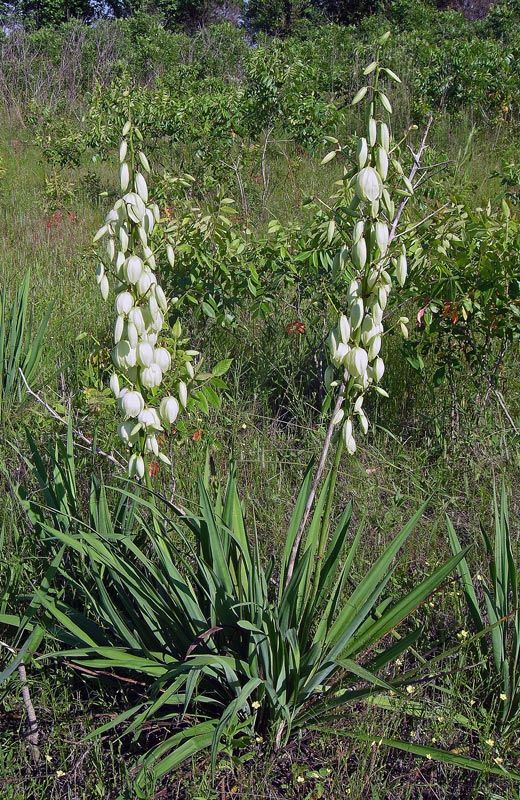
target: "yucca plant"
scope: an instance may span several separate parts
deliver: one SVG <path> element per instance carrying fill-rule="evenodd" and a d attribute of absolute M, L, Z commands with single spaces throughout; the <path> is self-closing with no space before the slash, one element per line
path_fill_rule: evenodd
<path fill-rule="evenodd" d="M 498 710 L 496 721 L 497 728 L 507 734 L 518 728 L 520 707 L 520 616 L 517 568 L 512 548 L 506 490 L 503 484 L 499 500 L 494 496 L 494 520 L 495 526 L 494 545 L 485 526 L 480 525 L 487 563 L 487 575 L 481 572 L 473 579 L 466 559 L 462 558 L 457 568 L 470 622 L 475 634 L 475 642 L 486 655 L 485 668 L 482 674 L 489 691 L 484 704 Z M 449 539 L 454 555 L 460 555 L 463 550 L 453 527 L 448 520 Z M 488 637 L 491 643 L 489 648 Z"/>
<path fill-rule="evenodd" d="M 278 748 L 298 729 L 334 716 L 338 708 L 377 691 L 400 687 L 386 678 L 384 668 L 418 639 L 420 629 L 411 625 L 388 643 L 387 638 L 440 584 L 465 555 L 463 550 L 397 601 L 385 592 L 396 566 L 394 560 L 422 516 L 421 507 L 361 579 L 353 564 L 364 528 L 348 536 L 352 513 L 351 502 L 343 511 L 322 558 L 317 558 L 330 474 L 325 480 L 298 551 L 290 581 L 286 581 L 290 557 L 311 487 L 312 467 L 308 466 L 287 533 L 285 549 L 279 564 L 262 560 L 254 531 L 248 533 L 232 467 L 225 490 L 212 499 L 203 479 L 199 480 L 199 512 L 182 512 L 173 505 L 138 496 L 133 485 L 119 490 L 115 511 L 111 511 L 103 481 L 93 481 L 88 521 L 69 517 L 65 524 L 31 500 L 31 515 L 41 532 L 80 554 L 87 569 L 73 574 L 61 560 L 59 589 L 39 597 L 47 612 L 50 631 L 68 648 L 59 654 L 87 667 L 133 677 L 147 686 L 145 699 L 102 728 L 101 732 L 126 722 L 126 730 L 138 733 L 146 720 L 169 724 L 164 741 L 142 757 L 137 766 L 142 779 L 152 769 L 157 779 L 200 750 L 209 749 L 214 767 L 221 746 L 240 747 L 251 736 L 262 736 Z"/>
<path fill-rule="evenodd" d="M 52 309 L 52 303 L 48 308 L 33 338 L 32 339 L 33 318 L 28 309 L 30 278 L 30 271 L 28 271 L 17 289 L 10 313 L 8 311 L 4 289 L 0 288 L 0 419 L 4 418 L 15 402 L 20 400 L 25 389 L 20 374 L 21 369 L 26 379 L 30 383 L 35 374 L 41 356 L 45 334 Z"/>

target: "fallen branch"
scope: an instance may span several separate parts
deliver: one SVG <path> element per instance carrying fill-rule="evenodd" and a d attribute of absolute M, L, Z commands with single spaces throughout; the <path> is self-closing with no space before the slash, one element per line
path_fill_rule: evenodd
<path fill-rule="evenodd" d="M 81 441 L 88 446 L 91 451 L 96 455 L 104 457 L 123 470 L 126 466 L 112 455 L 94 446 L 92 440 L 87 437 L 78 429 L 73 427 L 72 430 L 75 436 Z M 22 380 L 29 395 L 44 407 L 49 414 L 65 426 L 69 424 L 65 419 L 40 397 L 40 395 L 32 390 L 29 385 L 22 370 L 19 370 Z"/>

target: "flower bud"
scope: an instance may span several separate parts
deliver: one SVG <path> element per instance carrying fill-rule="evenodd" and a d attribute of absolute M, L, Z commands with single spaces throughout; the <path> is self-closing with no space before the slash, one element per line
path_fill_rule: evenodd
<path fill-rule="evenodd" d="M 364 399 L 364 395 L 360 394 L 356 400 L 354 406 L 354 413 L 359 413 L 362 407 Z"/>
<path fill-rule="evenodd" d="M 357 270 L 363 270 L 365 266 L 367 258 L 367 248 L 365 239 L 362 237 L 353 245 L 351 254 L 352 258 L 352 262 Z"/>
<path fill-rule="evenodd" d="M 385 223 L 377 221 L 375 224 L 375 237 L 377 245 L 382 256 L 384 256 L 388 248 L 389 237 L 389 233 L 387 225 Z"/>
<path fill-rule="evenodd" d="M 361 330 L 361 339 L 364 345 L 368 345 L 370 341 L 376 334 L 376 327 L 373 319 L 371 315 L 367 314 L 364 318 L 362 323 Z"/>
<path fill-rule="evenodd" d="M 363 319 L 364 313 L 364 306 L 362 298 L 359 298 L 354 301 L 350 310 L 350 326 L 352 331 L 356 331 L 361 324 Z"/>
<path fill-rule="evenodd" d="M 364 411 L 361 410 L 358 412 L 359 416 L 359 420 L 360 426 L 362 430 L 365 435 L 367 434 L 369 425 L 368 420 Z"/>
<path fill-rule="evenodd" d="M 106 246 L 106 250 L 108 259 L 110 263 L 114 260 L 115 254 L 115 243 L 113 238 L 110 238 L 107 243 Z"/>
<path fill-rule="evenodd" d="M 337 366 L 345 365 L 345 359 L 350 350 L 351 349 L 349 345 L 342 342 L 340 342 L 332 353 L 332 357 L 333 363 Z"/>
<path fill-rule="evenodd" d="M 367 140 L 363 137 L 358 140 L 357 149 L 357 157 L 358 169 L 362 169 L 365 165 L 367 161 L 368 157 L 368 147 Z"/>
<path fill-rule="evenodd" d="M 117 431 L 119 436 L 126 445 L 131 447 L 136 440 L 138 431 L 140 426 L 135 424 L 135 422 L 131 420 L 126 420 L 118 425 Z"/>
<path fill-rule="evenodd" d="M 359 293 L 361 289 L 361 282 L 355 279 L 350 283 L 347 295 L 347 301 L 350 303 L 359 296 Z"/>
<path fill-rule="evenodd" d="M 148 200 L 148 190 L 146 181 L 143 175 L 138 172 L 135 176 L 134 181 L 135 189 L 138 195 L 139 195 L 145 204 Z"/>
<path fill-rule="evenodd" d="M 131 347 L 135 349 L 137 346 L 139 339 L 139 335 L 135 324 L 131 322 L 127 322 L 126 329 L 126 337 Z"/>
<path fill-rule="evenodd" d="M 117 344 L 121 339 L 123 335 L 125 324 L 125 320 L 123 316 L 119 315 L 116 319 L 114 327 L 114 343 Z"/>
<path fill-rule="evenodd" d="M 355 191 L 358 198 L 365 202 L 371 202 L 378 199 L 381 195 L 382 189 L 382 184 L 381 179 L 376 170 L 369 166 L 364 168 L 357 174 L 355 184 Z"/>
<path fill-rule="evenodd" d="M 167 372 L 171 367 L 171 357 L 169 351 L 163 347 L 158 347 L 154 352 L 153 360 L 160 368 L 163 373 Z"/>
<path fill-rule="evenodd" d="M 376 167 L 379 174 L 382 180 L 386 180 L 387 175 L 388 171 L 388 156 L 386 150 L 379 146 L 376 151 L 375 157 Z"/>
<path fill-rule="evenodd" d="M 378 139 L 381 146 L 384 150 L 388 153 L 390 149 L 390 136 L 388 127 L 386 123 L 382 122 L 379 124 L 378 135 Z"/>
<path fill-rule="evenodd" d="M 401 253 L 398 258 L 397 261 L 395 273 L 396 273 L 396 278 L 398 282 L 401 287 L 403 286 L 406 280 L 407 276 L 407 259 L 405 253 Z"/>
<path fill-rule="evenodd" d="M 120 396 L 120 388 L 118 376 L 116 373 L 112 373 L 110 380 L 110 388 L 116 399 Z"/>
<path fill-rule="evenodd" d="M 103 300 L 107 300 L 109 293 L 109 284 L 108 279 L 106 275 L 104 275 L 101 279 L 99 286 L 100 290 Z"/>
<path fill-rule="evenodd" d="M 341 340 L 344 344 L 348 344 L 350 337 L 350 325 L 347 317 L 343 313 L 339 320 L 339 331 Z"/>
<path fill-rule="evenodd" d="M 178 388 L 179 398 L 180 402 L 184 409 L 187 405 L 187 387 L 186 385 L 182 380 L 179 384 Z"/>
<path fill-rule="evenodd" d="M 124 193 L 127 189 L 130 181 L 129 167 L 127 163 L 122 163 L 120 169 L 120 181 L 121 189 Z"/>
<path fill-rule="evenodd" d="M 379 325 L 382 323 L 383 311 L 377 302 L 371 307 L 371 313 L 374 324 Z"/>
<path fill-rule="evenodd" d="M 124 138 L 121 142 L 119 153 L 119 158 L 121 163 L 125 161 L 126 156 L 128 147 L 127 142 Z M 125 190 L 124 188 L 123 191 Z"/>
<path fill-rule="evenodd" d="M 159 453 L 159 447 L 156 436 L 152 434 L 147 434 L 145 441 L 145 453 L 152 453 L 157 457 Z"/>
<path fill-rule="evenodd" d="M 139 295 L 142 297 L 147 294 L 152 284 L 150 274 L 144 271 L 141 275 L 136 284 L 136 288 Z"/>
<path fill-rule="evenodd" d="M 133 307 L 129 313 L 129 320 L 135 327 L 139 335 L 144 334 L 146 327 L 141 307 Z"/>
<path fill-rule="evenodd" d="M 372 117 L 370 117 L 368 123 L 367 135 L 368 141 L 372 148 L 376 142 L 377 134 L 377 125 L 376 120 Z"/>
<path fill-rule="evenodd" d="M 160 385 L 163 377 L 162 371 L 158 364 L 152 363 L 151 365 L 142 369 L 140 375 L 141 384 L 146 388 L 150 389 Z"/>
<path fill-rule="evenodd" d="M 139 159 L 144 169 L 147 173 L 150 173 L 150 166 L 147 158 L 145 154 L 141 151 L 139 151 L 138 156 Z"/>
<path fill-rule="evenodd" d="M 140 392 L 136 391 L 128 391 L 120 399 L 121 408 L 126 417 L 129 418 L 138 417 L 144 407 L 144 400 Z"/>
<path fill-rule="evenodd" d="M 340 424 L 343 419 L 345 413 L 343 408 L 340 408 L 333 417 L 330 423 L 334 426 Z"/>
<path fill-rule="evenodd" d="M 175 263 L 175 253 L 173 248 L 171 244 L 167 244 L 166 249 L 167 258 L 169 262 L 171 267 L 173 268 Z"/>
<path fill-rule="evenodd" d="M 137 256 L 133 255 L 126 261 L 126 272 L 127 280 L 132 284 L 137 283 L 143 272 L 144 268 L 143 261 Z"/>
<path fill-rule="evenodd" d="M 378 355 L 380 351 L 381 347 L 382 340 L 380 335 L 377 335 L 372 338 L 368 350 L 368 357 L 370 361 L 373 361 Z"/>
<path fill-rule="evenodd" d="M 143 249 L 147 249 L 148 245 L 148 239 L 146 230 L 141 226 L 143 225 L 139 226 L 137 231 L 141 243 L 143 247 Z"/>
<path fill-rule="evenodd" d="M 175 397 L 170 396 L 164 398 L 161 402 L 159 411 L 161 419 L 166 428 L 171 426 L 177 418 L 179 411 L 179 404 Z"/>
<path fill-rule="evenodd" d="M 383 376 L 385 370 L 384 361 L 380 358 L 376 358 L 372 366 L 374 380 L 377 384 Z"/>
<path fill-rule="evenodd" d="M 354 438 L 352 435 L 352 424 L 350 418 L 345 424 L 342 430 L 342 436 L 347 452 L 351 455 L 355 453 L 356 449 L 356 443 Z"/>
<path fill-rule="evenodd" d="M 134 453 L 131 457 L 129 461 L 128 470 L 130 478 L 137 477 L 143 479 L 145 472 L 145 468 L 144 461 L 142 456 Z"/>
<path fill-rule="evenodd" d="M 104 265 L 101 263 L 97 265 L 96 270 L 96 281 L 99 286 L 105 274 L 105 270 Z"/>
<path fill-rule="evenodd" d="M 168 309 L 167 300 L 164 292 L 161 286 L 156 284 L 154 289 L 155 297 L 160 308 L 162 312 L 166 314 Z"/>
<path fill-rule="evenodd" d="M 352 238 L 353 244 L 357 243 L 363 236 L 364 232 L 364 220 L 360 220 L 356 222 L 353 230 L 353 234 Z"/>

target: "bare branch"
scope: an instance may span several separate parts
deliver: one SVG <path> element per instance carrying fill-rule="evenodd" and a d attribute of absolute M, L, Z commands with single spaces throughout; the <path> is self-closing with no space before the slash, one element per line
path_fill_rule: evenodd
<path fill-rule="evenodd" d="M 104 451 L 94 446 L 92 440 L 87 437 L 78 429 L 72 428 L 74 435 L 81 441 L 88 446 L 91 451 L 95 454 L 104 457 L 123 470 L 126 466 L 111 454 Z M 64 425 L 67 426 L 68 422 L 40 397 L 38 393 L 34 392 L 29 385 L 21 368 L 19 371 L 24 384 L 29 395 L 42 405 L 50 415 Z"/>

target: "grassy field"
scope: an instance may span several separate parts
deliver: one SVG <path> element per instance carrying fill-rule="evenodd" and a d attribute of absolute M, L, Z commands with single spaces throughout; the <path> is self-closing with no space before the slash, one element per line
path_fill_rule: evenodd
<path fill-rule="evenodd" d="M 331 515 L 336 522 L 350 499 L 354 503 L 349 542 L 364 524 L 353 566 L 339 596 L 343 603 L 422 503 L 425 511 L 391 570 L 384 594 L 391 608 L 451 556 L 447 517 L 463 546 L 471 545 L 466 559 L 481 604 L 485 630 L 480 629 L 464 598 L 464 581 L 455 570 L 358 661 L 366 667 L 414 630 L 417 638 L 379 672 L 384 683 L 363 694 L 368 678 L 360 673 L 352 685 L 340 675 L 337 692 L 354 690 L 352 701 L 337 713 L 320 706 L 285 744 L 277 746 L 275 729 L 244 724 L 223 736 L 214 766 L 207 747 L 161 777 L 145 769 L 137 786 L 135 763 L 173 731 L 188 730 L 201 719 L 203 703 L 162 721 L 160 714 L 146 718 L 134 736 L 122 726 L 88 736 L 129 708 L 145 702 L 153 679 L 145 671 L 111 668 L 58 652 L 77 644 L 65 621 L 41 607 L 21 638 L 15 630 L 60 546 L 50 527 L 77 539 L 94 530 L 92 476 L 102 476 L 107 486 L 121 487 L 124 472 L 92 448 L 123 459 L 115 432 L 121 416 L 110 391 L 113 296 L 104 304 L 95 281 L 96 258 L 90 242 L 118 194 L 115 119 L 109 119 L 103 145 L 98 122 L 85 124 L 85 117 L 104 112 L 87 93 L 77 108 L 57 109 L 51 125 L 28 104 L 21 117 L 6 106 L 0 131 L 0 225 L 4 330 L 22 278 L 30 271 L 29 308 L 34 330 L 53 304 L 30 396 L 22 389 L 7 393 L 4 361 L 1 410 L 0 667 L 7 672 L 36 620 L 43 634 L 24 657 L 27 684 L 16 668 L 0 681 L 0 793 L 3 800 L 119 798 L 387 798 L 391 800 L 450 798 L 519 798 L 518 705 L 504 721 L 504 682 L 494 669 L 492 638 L 505 627 L 504 650 L 514 654 L 519 635 L 513 576 L 519 550 L 520 485 L 518 340 L 514 315 L 505 319 L 513 333 L 487 340 L 484 325 L 477 329 L 478 358 L 466 358 L 463 319 L 445 329 L 460 295 L 439 296 L 440 333 L 429 340 L 417 317 L 434 282 L 421 281 L 443 241 L 441 206 L 449 202 L 452 224 L 468 209 L 489 206 L 493 242 L 510 259 L 499 209 L 506 190 L 512 225 L 517 223 L 516 182 L 505 174 L 520 141 L 512 116 L 490 121 L 478 106 L 436 112 L 424 162 L 439 165 L 409 205 L 408 228 L 431 213 L 432 219 L 406 240 L 408 248 L 422 246 L 430 261 L 417 259 L 410 290 L 395 293 L 386 317 L 397 328 L 383 339 L 386 398 L 371 394 L 365 403 L 372 426 L 353 454 L 341 457 Z M 185 333 L 211 369 L 223 359 L 232 358 L 218 408 L 192 405 L 168 446 L 173 463 L 155 478 L 154 491 L 197 517 L 202 513 L 196 479 L 206 469 L 210 495 L 225 485 L 231 462 L 236 464 L 238 488 L 251 541 L 255 532 L 262 564 L 275 560 L 265 592 L 275 597 L 289 522 L 308 462 L 320 456 L 329 420 L 323 411 L 327 337 L 344 285 L 335 281 L 332 260 L 312 267 L 312 252 L 328 254 L 341 246 L 341 236 L 327 243 L 323 232 L 343 168 L 319 163 L 329 147 L 322 138 L 312 147 L 270 123 L 257 134 L 241 131 L 214 141 L 172 141 L 165 132 L 166 111 L 157 112 L 157 130 L 143 127 L 152 165 L 151 196 L 155 191 L 164 219 L 190 220 L 177 258 L 178 272 L 194 277 L 187 287 L 170 274 L 164 257 L 157 270 L 172 295 L 182 288 L 179 316 Z M 93 631 L 118 626 L 98 611 L 93 562 L 70 543 L 47 596 L 73 620 L 91 612 Z M 509 513 L 510 583 L 499 588 L 514 606 L 494 627 L 484 588 L 493 586 L 492 562 L 480 529 L 493 540 L 501 519 L 493 503 L 503 485 Z M 409 63 L 392 101 L 398 105 L 396 130 L 421 122 L 410 143 L 417 150 L 423 129 Z M 230 224 L 206 238 L 201 223 L 225 194 L 235 199 Z M 130 539 L 153 564 L 158 555 L 142 532 L 155 521 L 154 509 L 144 505 Z M 360 120 L 349 110 L 333 130 L 351 157 Z M 395 320 L 408 315 L 411 342 L 418 342 L 423 368 L 413 369 Z M 233 319 L 225 325 L 202 305 L 222 296 L 231 285 Z M 30 746 L 22 687 L 30 690 L 39 730 L 38 744 Z M 74 125 L 88 144 L 60 163 L 55 152 L 69 145 Z M 59 507 L 46 530 L 38 515 L 55 488 Z M 513 655 L 508 699 L 520 693 Z M 70 481 L 72 458 L 66 422 L 73 426 L 75 479 Z M 475 291 L 460 280 L 456 290 L 475 303 Z M 453 249 L 453 275 L 462 274 L 463 257 Z M 195 180 L 185 192 L 174 179 L 187 173 Z M 250 264 L 260 273 L 254 293 L 249 288 Z M 485 229 L 484 213 L 473 221 L 472 235 Z M 367 615 L 372 623 L 386 612 L 379 604 Z M 116 515 L 117 493 L 108 491 L 110 514 Z M 485 246 L 473 239 L 472 253 L 484 257 Z M 269 302 L 267 312 L 258 313 L 259 293 Z M 413 161 L 404 145 L 401 158 L 408 169 Z M 188 541 L 178 545 L 181 556 L 191 552 Z M 269 224 L 278 219 L 281 233 L 274 235 Z"/>

